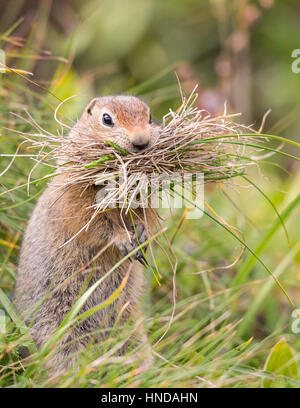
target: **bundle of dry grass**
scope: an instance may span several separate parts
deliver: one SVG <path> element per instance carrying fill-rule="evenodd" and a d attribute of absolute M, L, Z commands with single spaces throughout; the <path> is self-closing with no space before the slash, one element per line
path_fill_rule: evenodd
<path fill-rule="evenodd" d="M 168 114 L 164 116 L 162 124 L 156 128 L 157 135 L 156 142 L 152 147 L 140 153 L 132 154 L 110 141 L 93 139 L 80 133 L 73 132 L 71 138 L 64 136 L 63 132 L 56 135 L 46 131 L 39 126 L 30 115 L 28 121 L 39 133 L 24 135 L 25 139 L 30 142 L 32 147 L 39 150 L 38 154 L 33 157 L 37 165 L 43 163 L 55 168 L 55 174 L 66 174 L 63 187 L 81 184 L 84 188 L 90 185 L 99 185 L 111 180 L 117 180 L 114 186 L 109 188 L 108 194 L 96 204 L 97 210 L 104 210 L 115 205 L 116 201 L 121 202 L 123 207 L 130 207 L 132 200 L 140 190 L 147 190 L 150 197 L 151 191 L 145 184 L 145 179 L 154 174 L 177 175 L 181 177 L 186 174 L 203 173 L 205 183 L 217 181 L 228 180 L 244 172 L 245 167 L 257 163 L 245 152 L 250 139 L 257 142 L 263 139 L 257 137 L 252 128 L 234 122 L 235 115 L 227 115 L 226 111 L 222 116 L 211 117 L 208 112 L 198 109 L 195 105 L 196 96 L 195 89 L 188 98 L 183 97 L 181 107 L 174 113 L 171 109 Z"/>

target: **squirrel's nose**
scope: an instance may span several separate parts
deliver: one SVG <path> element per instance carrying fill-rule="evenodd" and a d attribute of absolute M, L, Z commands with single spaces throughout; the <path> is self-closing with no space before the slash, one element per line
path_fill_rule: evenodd
<path fill-rule="evenodd" d="M 144 150 L 149 146 L 149 142 L 141 144 L 139 144 L 133 143 L 133 147 L 137 150 L 140 151 Z"/>
<path fill-rule="evenodd" d="M 132 140 L 132 144 L 135 150 L 140 151 L 145 150 L 149 145 L 149 140 L 148 136 L 144 135 L 138 135 Z"/>

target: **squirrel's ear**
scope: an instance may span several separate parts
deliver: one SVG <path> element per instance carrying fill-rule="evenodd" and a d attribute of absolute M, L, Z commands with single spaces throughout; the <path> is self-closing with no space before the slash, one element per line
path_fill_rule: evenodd
<path fill-rule="evenodd" d="M 86 108 L 86 112 L 90 115 L 92 115 L 92 112 L 93 108 L 97 101 L 97 98 L 94 98 L 88 105 Z"/>

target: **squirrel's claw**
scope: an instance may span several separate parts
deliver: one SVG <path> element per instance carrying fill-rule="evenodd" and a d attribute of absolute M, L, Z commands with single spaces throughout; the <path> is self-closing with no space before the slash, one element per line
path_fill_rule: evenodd
<path fill-rule="evenodd" d="M 148 264 L 147 260 L 142 252 L 140 250 L 135 254 L 134 258 L 139 261 L 142 265 L 147 266 L 148 266 Z M 146 246 L 144 250 L 145 252 L 146 250 Z"/>
<path fill-rule="evenodd" d="M 118 247 L 122 255 L 125 257 L 129 252 L 126 246 L 122 244 L 118 245 Z"/>
<path fill-rule="evenodd" d="M 122 241 L 117 245 L 122 255 L 125 256 L 129 253 L 135 248 L 147 241 L 147 235 L 145 226 L 142 224 L 138 224 L 136 227 L 136 231 L 131 231 L 131 240 L 129 240 L 126 234 L 126 242 L 123 238 Z M 143 246 L 143 251 L 139 249 L 136 253 L 131 256 L 133 257 L 127 258 L 131 261 L 134 259 L 138 260 L 142 265 L 147 266 L 148 263 L 143 253 L 145 253 L 147 249 L 147 245 Z"/>

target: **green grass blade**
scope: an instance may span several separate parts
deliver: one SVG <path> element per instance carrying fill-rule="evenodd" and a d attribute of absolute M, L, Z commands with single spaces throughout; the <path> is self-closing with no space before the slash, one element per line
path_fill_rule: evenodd
<path fill-rule="evenodd" d="M 264 193 L 262 189 L 261 189 L 253 182 L 247 177 L 243 175 L 242 177 L 249 183 L 257 189 L 264 197 L 269 203 L 271 205 L 280 221 L 283 228 L 289 245 L 290 245 L 290 240 L 288 232 L 285 224 L 276 207 L 268 196 Z"/>
<path fill-rule="evenodd" d="M 222 223 L 217 219 L 211 215 L 206 211 L 202 209 L 193 202 L 187 198 L 185 197 L 184 199 L 201 211 L 228 232 L 244 246 L 251 254 L 255 260 L 259 262 L 268 273 L 273 278 L 277 285 L 284 294 L 291 305 L 296 311 L 296 307 L 294 303 L 288 294 L 274 274 L 272 272 L 265 264 L 257 254 L 254 250 L 253 250 L 239 237 L 230 230 L 227 226 Z M 174 191 L 175 193 L 179 195 L 183 198 L 181 194 L 176 191 Z M 300 194 L 297 198 L 298 198 L 300 202 Z M 280 226 L 280 221 L 279 224 Z"/>
<path fill-rule="evenodd" d="M 256 261 L 257 261 L 257 257 L 250 256 L 243 266 L 242 266 L 237 275 L 232 282 L 232 286 L 235 286 L 243 284 L 247 278 Z M 258 246 L 255 251 L 256 255 L 260 255 L 268 244 L 281 225 L 280 219 L 278 219 L 274 222 L 272 227 Z M 300 193 L 286 208 L 281 215 L 281 220 L 286 220 L 290 216 L 293 211 L 300 203 Z"/>
<path fill-rule="evenodd" d="M 261 307 L 262 307 L 271 291 L 274 286 L 274 280 L 268 280 L 261 288 L 258 294 L 256 294 L 255 298 L 251 306 L 246 312 L 245 316 L 243 317 L 243 321 L 239 327 L 238 333 L 241 337 L 245 335 L 250 329 L 251 325 L 253 322 L 255 317 L 258 313 Z M 294 259 L 299 253 L 300 247 L 300 242 L 292 247 L 284 259 L 280 263 L 274 272 L 274 277 L 275 275 L 278 279 L 286 269 L 291 263 Z"/>

